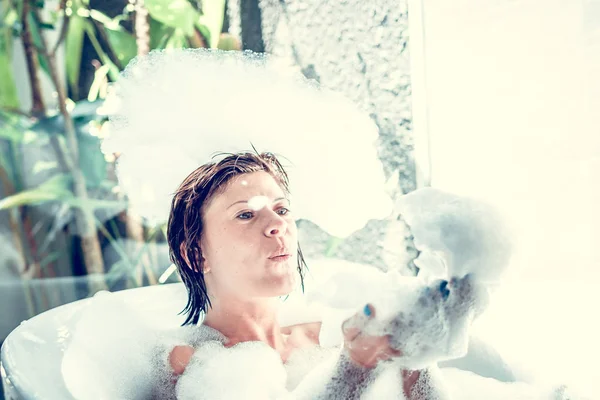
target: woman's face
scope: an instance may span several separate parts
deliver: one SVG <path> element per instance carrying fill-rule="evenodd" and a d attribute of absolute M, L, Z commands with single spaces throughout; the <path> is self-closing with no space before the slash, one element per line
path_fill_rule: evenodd
<path fill-rule="evenodd" d="M 203 212 L 204 228 L 201 243 L 202 254 L 204 258 L 203 265 L 208 290 L 210 297 L 236 296 L 242 298 L 253 297 L 273 297 L 288 294 L 293 290 L 297 272 L 297 232 L 294 218 L 290 210 L 289 201 L 273 177 L 268 172 L 260 171 L 235 177 L 229 182 L 225 191 L 213 197 Z"/>

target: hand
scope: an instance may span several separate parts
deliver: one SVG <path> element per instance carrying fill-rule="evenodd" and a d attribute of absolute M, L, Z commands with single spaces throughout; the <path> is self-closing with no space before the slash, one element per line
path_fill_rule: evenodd
<path fill-rule="evenodd" d="M 389 341 L 390 335 L 378 336 L 367 335 L 363 330 L 366 324 L 375 317 L 375 309 L 372 305 L 367 304 L 362 312 L 359 312 L 342 323 L 342 330 L 344 337 L 344 348 L 348 353 L 353 362 L 365 368 L 373 368 L 381 361 L 401 356 L 402 352 L 391 347 Z"/>

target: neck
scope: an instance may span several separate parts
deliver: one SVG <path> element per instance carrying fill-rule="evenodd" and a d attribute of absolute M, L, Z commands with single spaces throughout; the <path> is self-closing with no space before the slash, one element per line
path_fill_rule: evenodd
<path fill-rule="evenodd" d="M 240 342 L 255 341 L 260 341 L 265 343 L 276 350 L 284 349 L 283 335 L 277 319 L 279 308 L 279 300 L 275 298 L 261 298 L 252 300 L 220 299 L 211 299 L 213 307 L 208 309 L 203 324 L 219 331 L 228 339 L 226 346 L 230 347 Z"/>

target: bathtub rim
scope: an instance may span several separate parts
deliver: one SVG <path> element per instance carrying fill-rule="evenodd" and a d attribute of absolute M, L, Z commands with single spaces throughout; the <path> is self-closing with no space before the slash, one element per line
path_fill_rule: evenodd
<path fill-rule="evenodd" d="M 45 393 L 32 392 L 31 389 L 39 388 L 39 382 L 31 379 L 39 375 L 26 367 L 27 373 L 18 372 L 22 367 L 18 353 L 23 350 L 25 343 L 32 344 L 31 340 L 26 338 L 28 328 L 34 324 L 38 326 L 55 326 L 62 321 L 67 321 L 84 308 L 95 298 L 89 297 L 58 306 L 21 322 L 22 323 L 10 332 L 4 341 L 0 350 L 0 368 L 2 368 L 2 381 L 7 399 L 15 400 L 44 399 L 48 398 Z M 173 292 L 186 290 L 182 282 L 171 283 L 127 289 L 109 293 L 117 296 L 126 302 L 134 303 L 142 300 L 146 297 L 138 295 L 151 291 Z M 56 379 L 60 379 L 63 385 L 54 385 L 53 392 L 60 391 L 61 400 L 73 399 L 64 382 L 61 369 L 62 356 L 43 360 L 55 362 L 55 368 L 49 373 Z M 56 338 L 57 331 L 47 330 L 40 335 L 44 341 L 41 345 L 62 355 L 61 345 L 51 338 L 47 339 L 53 334 Z M 34 355 L 31 365 L 38 364 Z"/>

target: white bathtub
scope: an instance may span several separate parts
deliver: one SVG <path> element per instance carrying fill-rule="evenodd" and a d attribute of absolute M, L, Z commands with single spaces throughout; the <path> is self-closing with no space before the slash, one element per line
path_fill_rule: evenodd
<path fill-rule="evenodd" d="M 75 398 L 67 387 L 63 374 L 65 350 L 71 341 L 76 324 L 86 306 L 92 306 L 93 298 L 77 301 L 45 312 L 23 323 L 9 335 L 2 346 L 1 365 L 6 400 L 53 399 L 67 400 Z M 592 338 L 594 331 L 588 326 L 574 326 L 574 316 L 570 314 L 568 309 L 558 309 L 558 305 L 566 301 L 565 297 L 555 296 L 549 307 L 545 309 L 542 295 L 531 300 L 532 294 L 544 291 L 555 295 L 560 292 L 580 304 L 589 304 L 594 285 L 577 286 L 556 282 L 552 284 L 546 282 L 537 288 L 527 285 L 506 289 L 504 296 L 513 302 L 504 301 L 510 309 L 521 308 L 516 314 L 490 309 L 490 315 L 484 316 L 475 332 L 483 333 L 482 337 L 501 347 L 522 337 L 530 344 L 522 343 L 520 349 L 531 348 L 541 338 L 534 332 L 528 336 L 535 325 L 547 325 L 558 315 L 567 326 L 545 337 L 544 343 L 548 343 L 549 337 L 563 337 L 556 341 L 552 353 L 566 361 L 567 347 L 576 352 L 568 360 L 582 368 L 577 375 L 587 372 L 585 382 L 597 374 L 580 363 L 585 358 L 583 353 L 592 351 L 592 347 L 598 345 Z M 154 330 L 173 329 L 181 325 L 184 318 L 178 315 L 186 303 L 186 293 L 182 284 L 169 284 L 121 291 L 111 294 L 109 299 L 121 301 L 135 311 L 135 316 Z M 442 367 L 453 367 L 502 381 L 522 380 L 524 376 L 512 365 L 508 366 L 495 350 L 480 339 L 472 338 L 467 355 L 461 359 L 443 363 Z M 308 312 L 297 298 L 291 297 L 282 306 L 280 320 L 281 326 L 315 319 L 315 313 Z M 81 368 L 88 382 L 96 383 L 93 368 L 105 368 L 112 361 L 100 353 L 86 355 L 82 364 L 71 362 L 71 370 Z M 86 317 L 95 316 L 100 324 L 107 319 L 107 326 L 113 326 L 122 316 L 111 314 L 103 314 L 102 306 L 107 303 L 97 302 L 94 308 L 88 307 Z M 106 330 L 100 335 L 94 334 L 90 335 L 90 349 L 94 350 L 95 343 L 104 340 L 103 349 L 115 338 Z M 546 346 L 538 345 L 538 352 L 530 351 L 540 362 Z M 103 398 L 90 395 L 84 383 L 78 390 L 83 390 L 87 398 Z M 117 340 L 123 337 L 123 332 L 114 330 Z M 558 375 L 560 382 L 566 377 Z M 493 337 L 504 338 L 504 342 Z M 527 303 L 523 298 L 530 298 Z"/>
<path fill-rule="evenodd" d="M 127 335 L 133 331 L 134 335 L 139 333 L 139 327 L 149 330 L 149 335 L 158 331 L 178 328 L 186 319 L 178 314 L 184 307 L 187 301 L 187 293 L 182 283 L 174 283 L 119 291 L 114 293 L 102 292 L 95 296 L 111 296 L 97 301 L 97 297 L 76 301 L 44 312 L 22 323 L 8 335 L 2 346 L 0 363 L 6 400 L 28 399 L 48 399 L 67 400 L 75 398 L 65 381 L 64 374 L 71 376 L 71 385 L 78 380 L 72 376 L 77 368 L 93 370 L 85 373 L 85 381 L 89 383 L 100 365 L 110 364 L 112 354 L 103 354 L 97 350 L 110 348 L 111 339 L 117 341 L 128 340 Z M 316 321 L 320 319 L 320 312 L 314 307 L 307 308 L 301 297 L 292 295 L 282 304 L 278 321 L 284 326 L 296 323 Z M 81 334 L 80 327 L 77 323 L 83 314 L 83 310 L 87 319 L 85 333 L 90 339 L 89 345 L 80 348 L 79 352 L 90 353 L 83 357 L 75 356 L 77 361 L 69 360 L 70 370 L 64 371 L 65 351 L 70 344 L 75 331 Z M 93 330 L 96 323 L 90 320 L 91 314 L 104 321 L 108 327 L 116 326 L 120 329 L 112 331 L 105 328 L 98 334 Z M 109 314 L 122 302 L 129 309 L 121 315 Z M 77 385 L 76 392 L 85 393 L 85 398 L 95 398 L 90 389 Z M 116 344 L 115 349 L 124 349 Z M 130 319 L 139 319 L 133 323 Z M 82 340 L 78 340 L 78 345 L 82 344 Z M 73 355 L 67 351 L 67 356 Z"/>
<path fill-rule="evenodd" d="M 28 320 L 12 331 L 3 343 L 1 357 L 2 376 L 6 399 L 55 399 L 66 400 L 74 398 L 65 386 L 61 368 L 63 354 L 71 336 L 75 320 L 83 308 L 94 299 L 85 299 L 52 309 Z M 160 329 L 176 328 L 184 321 L 183 317 L 177 315 L 185 304 L 186 299 L 185 290 L 182 284 L 170 284 L 121 291 L 111 294 L 123 300 L 126 304 L 139 311 L 141 317 L 150 324 Z"/>

